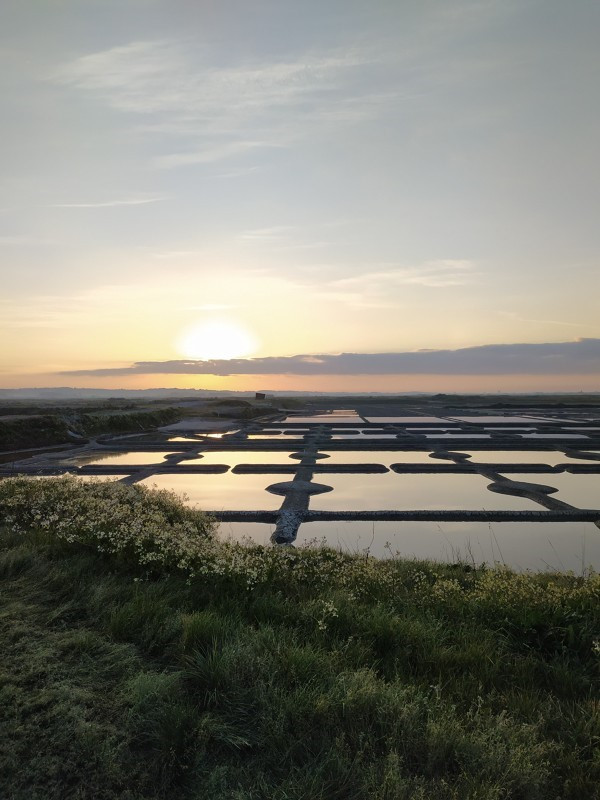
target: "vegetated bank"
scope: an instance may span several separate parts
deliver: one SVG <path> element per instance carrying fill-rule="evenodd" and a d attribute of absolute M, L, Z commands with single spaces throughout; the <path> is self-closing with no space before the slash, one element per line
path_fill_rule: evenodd
<path fill-rule="evenodd" d="M 49 446 L 67 443 L 102 434 L 114 434 L 146 431 L 178 421 L 181 417 L 180 410 L 168 407 L 151 410 L 137 410 L 118 413 L 87 413 L 83 412 L 22 416 L 12 419 L 0 419 L 0 450 Z"/>
<path fill-rule="evenodd" d="M 231 420 L 250 420 L 274 413 L 276 409 L 272 402 L 260 403 L 236 398 L 214 399 L 195 401 L 191 406 L 183 407 L 156 403 L 124 401 L 81 403 L 77 406 L 49 406 L 41 402 L 37 410 L 35 404 L 13 407 L 0 404 L 0 451 L 44 447 L 74 442 L 101 435 L 144 432 L 180 421 L 184 417 Z"/>
<path fill-rule="evenodd" d="M 0 795 L 15 800 L 207 798 L 214 800 L 366 800 L 470 798 L 480 800 L 578 800 L 597 797 L 600 784 L 599 733 L 600 580 L 597 575 L 515 574 L 505 569 L 481 569 L 393 559 L 383 561 L 321 549 L 269 548 L 218 541 L 213 520 L 184 507 L 172 494 L 105 482 L 85 484 L 68 477 L 36 481 L 17 478 L 0 481 L 2 611 L 1 616 Z"/>

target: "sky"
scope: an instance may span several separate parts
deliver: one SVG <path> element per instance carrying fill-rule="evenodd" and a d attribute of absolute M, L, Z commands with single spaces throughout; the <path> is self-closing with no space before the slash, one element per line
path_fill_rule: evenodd
<path fill-rule="evenodd" d="M 69 386 L 118 388 L 173 387 L 339 391 L 600 391 L 600 244 L 597 231 L 600 214 L 600 2 L 591 0 L 230 0 L 4 0 L 0 8 L 0 185 L 0 387 Z"/>

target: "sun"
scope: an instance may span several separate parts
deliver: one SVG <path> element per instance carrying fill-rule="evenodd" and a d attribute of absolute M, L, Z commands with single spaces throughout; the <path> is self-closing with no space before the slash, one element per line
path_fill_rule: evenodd
<path fill-rule="evenodd" d="M 225 320 L 195 324 L 185 329 L 176 342 L 176 347 L 180 354 L 188 358 L 202 360 L 225 359 L 237 358 L 250 355 L 255 351 L 257 344 L 254 336 L 240 324 Z"/>

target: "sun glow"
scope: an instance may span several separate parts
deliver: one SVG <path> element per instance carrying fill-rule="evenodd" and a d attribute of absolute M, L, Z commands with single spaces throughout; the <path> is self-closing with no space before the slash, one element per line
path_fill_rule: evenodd
<path fill-rule="evenodd" d="M 187 358 L 203 360 L 239 358 L 250 355 L 256 350 L 257 343 L 253 335 L 241 325 L 228 321 L 212 321 L 194 325 L 186 329 L 176 342 L 177 351 Z"/>

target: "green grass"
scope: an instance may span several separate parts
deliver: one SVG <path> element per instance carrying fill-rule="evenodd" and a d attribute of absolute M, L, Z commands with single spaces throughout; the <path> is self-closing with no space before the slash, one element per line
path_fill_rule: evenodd
<path fill-rule="evenodd" d="M 402 561 L 381 562 L 324 551 L 220 546 L 202 519 L 204 543 L 182 570 L 167 554 L 163 568 L 139 566 L 137 549 L 101 553 L 89 530 L 80 539 L 27 523 L 17 531 L 14 522 L 2 529 L 0 557 L 0 796 L 14 800 L 150 800 L 161 798 L 228 800 L 396 800 L 469 798 L 473 800 L 578 800 L 597 797 L 600 783 L 599 622 L 600 583 L 596 576 L 533 575 Z M 163 512 L 163 533 L 189 517 L 161 496 L 154 502 L 151 494 L 129 495 L 91 487 L 96 509 L 102 492 L 114 492 L 109 513 L 119 516 L 118 505 L 144 499 L 150 517 Z M 87 508 L 89 487 L 65 482 L 44 492 L 73 492 L 71 507 Z M 7 519 L 8 490 L 0 485 L 0 513 Z M 207 558 L 211 566 L 201 571 L 192 559 Z"/>

